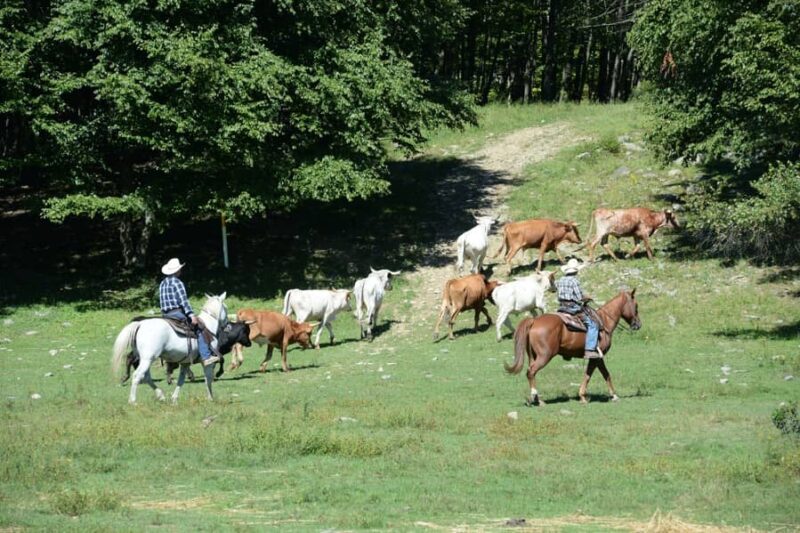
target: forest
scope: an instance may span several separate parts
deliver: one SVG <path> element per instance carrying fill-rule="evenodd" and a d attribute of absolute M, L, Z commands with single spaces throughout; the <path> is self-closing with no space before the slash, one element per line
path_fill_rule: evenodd
<path fill-rule="evenodd" d="M 475 124 L 477 106 L 500 102 L 515 106 L 541 102 L 619 102 L 635 97 L 647 102 L 653 125 L 649 140 L 666 161 L 682 157 L 708 165 L 708 178 L 687 202 L 695 216 L 688 233 L 710 253 L 779 262 L 797 256 L 798 247 L 781 245 L 798 227 L 800 203 L 798 127 L 800 123 L 800 1 L 770 0 L 736 3 L 715 0 L 494 0 L 414 0 L 399 2 L 380 0 L 138 0 L 130 2 L 83 0 L 8 0 L 0 10 L 0 191 L 10 209 L 27 208 L 58 224 L 72 217 L 99 217 L 118 227 L 124 267 L 140 268 L 146 260 L 152 236 L 174 221 L 222 215 L 234 221 L 290 210 L 306 201 L 352 200 L 390 193 L 387 163 L 392 154 L 413 154 L 432 130 Z"/>

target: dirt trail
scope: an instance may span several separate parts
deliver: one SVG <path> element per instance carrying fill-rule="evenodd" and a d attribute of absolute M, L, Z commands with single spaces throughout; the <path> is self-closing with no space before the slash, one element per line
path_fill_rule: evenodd
<path fill-rule="evenodd" d="M 477 215 L 494 215 L 508 221 L 506 200 L 515 180 L 523 179 L 522 172 L 527 165 L 547 159 L 566 147 L 585 141 L 588 137 L 579 135 L 564 123 L 527 128 L 499 137 L 477 152 L 461 159 L 463 164 L 458 165 L 453 172 L 436 181 L 437 193 L 441 206 L 459 205 L 458 190 L 453 184 L 471 180 L 469 187 L 479 189 L 487 200 L 486 206 L 472 214 Z M 387 338 L 405 334 L 410 328 L 416 326 L 433 328 L 431 317 L 436 314 L 441 302 L 441 289 L 446 279 L 455 277 L 456 246 L 454 241 L 436 246 L 429 254 L 450 260 L 448 266 L 423 266 L 405 276 L 415 293 L 411 312 L 400 318 L 400 323 L 391 329 Z M 499 246 L 496 226 L 490 239 L 489 255 L 493 254 Z M 458 233 L 465 231 L 470 227 L 459 228 Z M 447 218 L 443 217 L 441 222 L 446 223 Z"/>

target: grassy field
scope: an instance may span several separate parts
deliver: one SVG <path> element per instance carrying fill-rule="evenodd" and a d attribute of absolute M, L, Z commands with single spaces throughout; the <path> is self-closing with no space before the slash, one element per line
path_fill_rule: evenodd
<path fill-rule="evenodd" d="M 0 318 L 0 384 L 5 422 L 0 431 L 0 529 L 96 530 L 285 528 L 303 530 L 502 528 L 510 518 L 544 530 L 683 530 L 699 525 L 797 531 L 800 520 L 800 439 L 779 433 L 770 418 L 781 403 L 800 399 L 800 270 L 720 263 L 669 232 L 655 236 L 656 259 L 602 260 L 583 273 L 585 288 L 601 302 L 625 287 L 636 287 L 643 327 L 639 332 L 617 331 L 608 361 L 621 401 L 609 403 L 599 375 L 590 383 L 590 405 L 576 401 L 583 364 L 557 358 L 539 374 L 539 389 L 548 406 L 524 408 L 528 385 L 524 375 L 508 376 L 501 366 L 514 355 L 510 339 L 495 343 L 493 328 L 472 333 L 470 316 L 461 316 L 455 341 L 430 342 L 437 308 L 414 307 L 424 287 L 414 275 L 414 266 L 441 267 L 447 259 L 429 254 L 436 243 L 455 239 L 451 231 L 435 230 L 436 211 L 453 210 L 449 216 L 466 230 L 479 199 L 457 206 L 439 206 L 430 183 L 461 166 L 461 159 L 512 130 L 560 122 L 586 140 L 526 169 L 508 200 L 511 217 L 548 216 L 579 221 L 584 232 L 592 209 L 599 206 L 668 205 L 679 201 L 698 170 L 663 166 L 644 151 L 628 151 L 616 140 L 623 135 L 642 147 L 642 109 L 630 106 L 490 107 L 482 111 L 481 126 L 461 132 L 435 132 L 424 156 L 393 164 L 393 196 L 350 205 L 314 206 L 298 214 L 270 220 L 261 234 L 257 223 L 237 225 L 232 236 L 233 272 L 226 272 L 187 243 L 185 227 L 166 233 L 156 245 L 191 261 L 185 278 L 199 306 L 203 292 L 228 290 L 230 311 L 246 305 L 277 310 L 283 290 L 296 286 L 350 285 L 372 265 L 405 270 L 385 302 L 380 333 L 373 343 L 359 342 L 356 320 L 343 313 L 334 324 L 338 342 L 319 351 L 290 350 L 291 373 L 281 373 L 277 359 L 266 374 L 256 372 L 263 351 L 247 349 L 243 366 L 215 383 L 216 402 L 206 402 L 202 382 L 186 385 L 179 406 L 158 403 L 148 388 L 139 388 L 139 405 L 127 406 L 127 393 L 110 374 L 109 355 L 114 336 L 132 315 L 155 310 L 155 275 L 135 281 L 134 290 L 102 293 L 99 287 L 112 281 L 113 240 L 94 256 L 90 243 L 77 243 L 72 254 L 55 247 L 53 262 L 25 271 L 10 251 L 3 252 L 5 297 Z M 215 253 L 217 234 L 202 242 Z M 163 371 L 153 371 L 164 387 Z"/>

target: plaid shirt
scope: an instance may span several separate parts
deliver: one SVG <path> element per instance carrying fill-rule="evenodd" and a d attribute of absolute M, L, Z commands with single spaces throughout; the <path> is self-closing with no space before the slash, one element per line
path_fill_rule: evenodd
<path fill-rule="evenodd" d="M 188 299 L 185 287 L 183 283 L 178 277 L 172 275 L 164 278 L 159 287 L 161 310 L 164 313 L 177 308 L 182 310 L 187 317 L 193 316 L 193 311 Z"/>
<path fill-rule="evenodd" d="M 583 295 L 577 276 L 573 275 L 566 275 L 556 281 L 557 296 L 559 301 L 569 301 L 578 303 L 582 303 Z"/>

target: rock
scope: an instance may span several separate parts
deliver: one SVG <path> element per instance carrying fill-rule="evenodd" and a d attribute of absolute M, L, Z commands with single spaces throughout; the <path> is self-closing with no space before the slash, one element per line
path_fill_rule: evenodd
<path fill-rule="evenodd" d="M 57 355 L 58 351 L 57 349 L 52 349 L 48 351 L 49 355 L 53 356 Z"/>
<path fill-rule="evenodd" d="M 41 399 L 42 397 L 41 395 L 37 393 L 33 393 L 31 396 L 31 399 L 36 400 Z"/>
<path fill-rule="evenodd" d="M 357 419 L 351 417 L 345 416 L 340 416 L 342 417 L 338 417 L 337 420 L 339 422 L 357 422 Z"/>
<path fill-rule="evenodd" d="M 391 375 L 386 374 L 381 376 L 381 379 L 386 380 L 387 380 L 391 379 Z"/>
<path fill-rule="evenodd" d="M 672 315 L 668 315 L 668 320 L 670 327 L 675 327 L 676 323 L 676 318 Z"/>
<path fill-rule="evenodd" d="M 694 373 L 694 371 L 688 368 L 687 368 L 683 370 L 690 373 Z"/>
<path fill-rule="evenodd" d="M 641 146 L 637 144 L 630 142 L 622 142 L 621 145 L 625 150 L 632 152 L 640 152 L 644 150 L 645 149 Z"/>
<path fill-rule="evenodd" d="M 731 370 L 731 367 L 727 365 L 725 365 L 720 368 L 720 369 L 724 376 L 725 375 L 726 376 L 730 374 Z"/>
<path fill-rule="evenodd" d="M 34 335 L 35 335 L 39 332 L 35 330 L 31 330 L 26 332 L 25 331 L 25 335 L 31 336 Z"/>
<path fill-rule="evenodd" d="M 252 391 L 254 392 L 252 393 L 259 393 L 262 391 L 258 389 L 256 389 Z"/>
<path fill-rule="evenodd" d="M 591 157 L 591 153 L 589 152 L 582 152 L 576 156 L 576 159 L 582 160 L 587 159 Z"/>
<path fill-rule="evenodd" d="M 631 172 L 629 168 L 625 166 L 622 166 L 618 168 L 613 172 L 613 176 L 626 176 L 630 175 Z"/>
<path fill-rule="evenodd" d="M 727 384 L 729 380 L 727 378 L 723 378 L 719 380 L 719 383 L 725 385 L 723 384 Z"/>
<path fill-rule="evenodd" d="M 703 163 L 705 159 L 705 155 L 701 153 L 698 153 L 695 158 L 695 164 L 699 165 Z"/>
<path fill-rule="evenodd" d="M 65 364 L 67 365 L 63 365 L 63 368 L 68 370 L 69 369 L 70 369 L 74 366 L 71 364 Z"/>
<path fill-rule="evenodd" d="M 505 522 L 505 526 L 510 527 L 523 527 L 527 525 L 526 520 L 525 518 L 517 518 L 515 519 L 510 519 Z"/>
<path fill-rule="evenodd" d="M 682 176 L 682 171 L 679 169 L 672 169 L 668 172 L 668 176 L 673 178 Z"/>
<path fill-rule="evenodd" d="M 685 160 L 685 156 L 681 156 L 672 161 L 673 165 L 681 166 L 684 165 Z"/>
<path fill-rule="evenodd" d="M 50 377 L 54 376 L 54 373 L 52 372 L 48 372 L 44 374 L 44 377 Z"/>
<path fill-rule="evenodd" d="M 3 320 L 3 325 L 7 326 L 12 325 L 13 325 L 14 321 L 12 319 L 8 318 Z"/>
<path fill-rule="evenodd" d="M 570 411 L 566 409 L 561 409 L 560 412 L 563 415 L 568 416 L 573 414 L 572 411 Z"/>
<path fill-rule="evenodd" d="M 794 379 L 794 376 L 792 375 L 785 375 L 784 378 L 785 381 L 790 381 Z"/>
<path fill-rule="evenodd" d="M 631 137 L 628 135 L 620 135 L 619 137 L 618 135 L 617 141 L 620 143 L 630 142 L 631 141 Z"/>
<path fill-rule="evenodd" d="M 518 418 L 518 412 L 516 411 L 512 411 L 507 413 L 507 417 L 512 420 L 517 420 Z"/>

